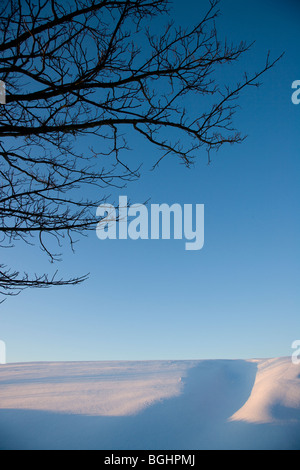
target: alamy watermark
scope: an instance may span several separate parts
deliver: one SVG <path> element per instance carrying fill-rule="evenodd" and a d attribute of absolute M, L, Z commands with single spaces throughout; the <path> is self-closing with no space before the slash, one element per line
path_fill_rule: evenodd
<path fill-rule="evenodd" d="M 4 341 L 0 340 L 0 365 L 5 365 L 6 363 L 6 345 Z"/>
<path fill-rule="evenodd" d="M 292 103 L 296 105 L 299 105 L 300 103 L 300 80 L 297 80 L 292 83 L 292 89 L 293 89 L 297 90 L 293 92 L 292 97 Z"/>
<path fill-rule="evenodd" d="M 295 349 L 294 353 L 292 355 L 292 363 L 295 365 L 300 365 L 300 340 L 295 340 L 292 345 L 292 349 Z"/>
<path fill-rule="evenodd" d="M 176 240 L 186 239 L 185 249 L 189 251 L 201 250 L 204 245 L 204 204 L 196 204 L 194 208 L 192 204 L 174 204 L 170 206 L 167 204 L 152 204 L 149 209 L 145 204 L 135 204 L 128 207 L 128 200 L 127 196 L 119 196 L 119 205 L 117 209 L 112 205 L 104 204 L 99 206 L 96 213 L 97 217 L 102 217 L 96 228 L 97 237 L 101 240 L 112 239 L 127 240 L 128 238 L 132 240 L 159 240 L 157 239 L 169 240 L 172 238 Z"/>
<path fill-rule="evenodd" d="M 0 104 L 6 104 L 6 86 L 4 82 L 2 81 L 0 81 Z"/>

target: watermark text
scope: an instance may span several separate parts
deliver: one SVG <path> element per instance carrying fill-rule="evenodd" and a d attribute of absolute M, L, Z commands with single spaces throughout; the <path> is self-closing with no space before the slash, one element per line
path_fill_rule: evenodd
<path fill-rule="evenodd" d="M 297 90 L 293 92 L 292 97 L 292 103 L 295 105 L 299 105 L 300 103 L 300 80 L 297 80 L 292 83 L 292 89 L 293 89 Z"/>
<path fill-rule="evenodd" d="M 170 206 L 167 204 L 152 204 L 149 209 L 146 205 L 140 204 L 134 204 L 128 208 L 128 200 L 127 196 L 119 196 L 119 207 L 117 208 L 109 204 L 103 204 L 98 207 L 96 215 L 101 218 L 96 230 L 97 236 L 100 240 L 115 239 L 125 240 L 129 239 L 134 240 L 159 240 L 157 239 L 169 240 L 172 238 L 176 240 L 186 239 L 185 248 L 188 251 L 202 250 L 204 244 L 204 204 L 196 204 L 194 208 L 192 204 L 184 204 L 183 207 L 179 204 L 174 204 Z"/>
<path fill-rule="evenodd" d="M 5 365 L 6 363 L 6 345 L 4 341 L 0 340 L 0 365 Z"/>
<path fill-rule="evenodd" d="M 294 353 L 292 355 L 292 363 L 295 365 L 300 365 L 300 340 L 295 340 L 292 345 L 292 349 L 295 349 Z"/>
<path fill-rule="evenodd" d="M 2 81 L 0 81 L 0 104 L 1 104 L 5 105 L 6 103 L 6 86 L 4 82 Z"/>

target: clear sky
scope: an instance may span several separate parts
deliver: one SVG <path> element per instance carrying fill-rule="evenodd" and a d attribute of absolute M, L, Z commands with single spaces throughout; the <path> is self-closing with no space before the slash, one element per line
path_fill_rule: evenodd
<path fill-rule="evenodd" d="M 131 157 L 144 162 L 141 179 L 120 193 L 128 195 L 132 202 L 142 202 L 151 197 L 151 203 L 205 204 L 205 245 L 202 251 L 184 251 L 184 241 L 99 241 L 94 232 L 78 243 L 75 256 L 66 248 L 63 260 L 58 267 L 62 275 L 70 276 L 90 273 L 90 279 L 81 286 L 26 291 L 17 297 L 8 299 L 0 308 L 0 339 L 6 341 L 8 362 L 43 361 L 250 358 L 291 355 L 291 342 L 300 338 L 299 261 L 300 220 L 299 216 L 300 176 L 300 106 L 291 104 L 292 82 L 300 79 L 299 54 L 300 32 L 299 27 L 300 5 L 298 0 L 222 0 L 221 5 L 222 15 L 218 22 L 219 33 L 234 41 L 256 41 L 252 51 L 240 61 L 240 70 L 255 71 L 262 67 L 269 48 L 274 57 L 285 51 L 283 60 L 263 77 L 263 86 L 259 89 L 250 89 L 243 94 L 235 122 L 239 129 L 249 137 L 242 145 L 223 147 L 208 166 L 206 153 L 200 154 L 195 168 L 188 170 L 174 160 L 165 160 L 155 172 L 149 171 L 156 156 L 155 152 L 138 140 Z M 44 268 L 54 270 L 39 249 L 20 246 L 3 255 L 10 263 L 41 272 Z M 174 17 L 177 23 L 192 24 L 201 16 L 209 3 L 203 0 L 174 0 Z M 201 106 L 200 100 L 192 105 Z"/>

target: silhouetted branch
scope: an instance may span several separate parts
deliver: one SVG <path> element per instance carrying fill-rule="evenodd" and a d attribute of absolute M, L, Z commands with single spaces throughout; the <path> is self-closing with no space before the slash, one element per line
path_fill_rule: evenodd
<path fill-rule="evenodd" d="M 224 145 L 242 142 L 244 138 L 234 127 L 233 118 L 240 94 L 245 88 L 259 85 L 256 81 L 278 61 L 268 58 L 264 66 L 252 75 L 246 74 L 240 83 L 229 87 L 222 83 L 220 67 L 237 61 L 252 46 L 242 42 L 236 46 L 219 41 L 215 25 L 218 14 L 218 0 L 211 0 L 206 14 L 195 26 L 186 29 L 176 28 L 171 21 L 160 34 L 151 32 L 150 20 L 169 11 L 167 0 L 50 0 L 6 1 L 0 8 L 0 79 L 5 82 L 7 92 L 6 105 L 0 105 L 0 232 L 3 246 L 10 246 L 17 241 L 31 243 L 33 236 L 52 261 L 59 258 L 45 242 L 44 234 L 53 234 L 58 242 L 67 238 L 72 247 L 74 234 L 81 234 L 95 228 L 97 207 L 107 200 L 109 187 L 122 187 L 139 176 L 139 163 L 133 169 L 125 157 L 129 139 L 139 134 L 158 151 L 155 167 L 167 156 L 179 158 L 186 166 L 191 166 L 203 150 L 208 154 Z M 84 278 L 57 281 L 45 275 L 32 278 L 1 266 L 0 287 L 2 293 L 12 293 L 27 287 L 45 287 L 82 282 Z M 91 147 L 79 152 L 80 142 L 89 142 L 91 135 L 98 148 L 97 152 Z M 197 112 L 189 108 L 189 102 L 197 100 Z M 101 197 L 93 197 L 96 190 Z"/>

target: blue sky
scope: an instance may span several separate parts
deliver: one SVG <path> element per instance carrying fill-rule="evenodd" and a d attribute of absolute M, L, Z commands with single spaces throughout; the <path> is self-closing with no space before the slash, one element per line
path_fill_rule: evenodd
<path fill-rule="evenodd" d="M 142 178 L 119 193 L 128 195 L 132 202 L 142 202 L 151 197 L 151 203 L 205 204 L 205 246 L 200 252 L 184 251 L 184 241 L 99 241 L 94 232 L 79 241 L 75 255 L 66 247 L 63 260 L 58 267 L 62 275 L 70 276 L 90 273 L 90 279 L 81 286 L 25 291 L 18 297 L 10 298 L 0 306 L 0 339 L 6 341 L 8 362 L 42 361 L 247 358 L 291 355 L 291 343 L 300 337 L 299 296 L 299 258 L 300 144 L 299 139 L 300 107 L 291 103 L 292 82 L 300 79 L 299 54 L 298 48 L 300 36 L 298 23 L 300 8 L 298 0 L 269 0 L 257 1 L 222 0 L 221 5 L 222 15 L 218 21 L 219 33 L 234 41 L 256 41 L 254 48 L 239 62 L 239 70 L 256 71 L 262 66 L 269 48 L 274 57 L 285 50 L 285 56 L 278 65 L 264 76 L 262 88 L 248 90 L 242 96 L 235 122 L 240 131 L 249 136 L 242 145 L 223 147 L 208 166 L 206 153 L 200 154 L 196 166 L 188 171 L 175 160 L 165 160 L 155 172 L 149 171 L 156 156 L 155 152 L 137 139 L 132 158 L 143 161 Z M 24 266 L 34 266 L 33 270 L 53 269 L 38 248 L 21 247 L 9 252 L 10 262 Z M 206 8 L 208 2 L 174 0 L 174 17 L 177 23 L 193 24 Z M 202 106 L 200 101 L 192 106 Z"/>

